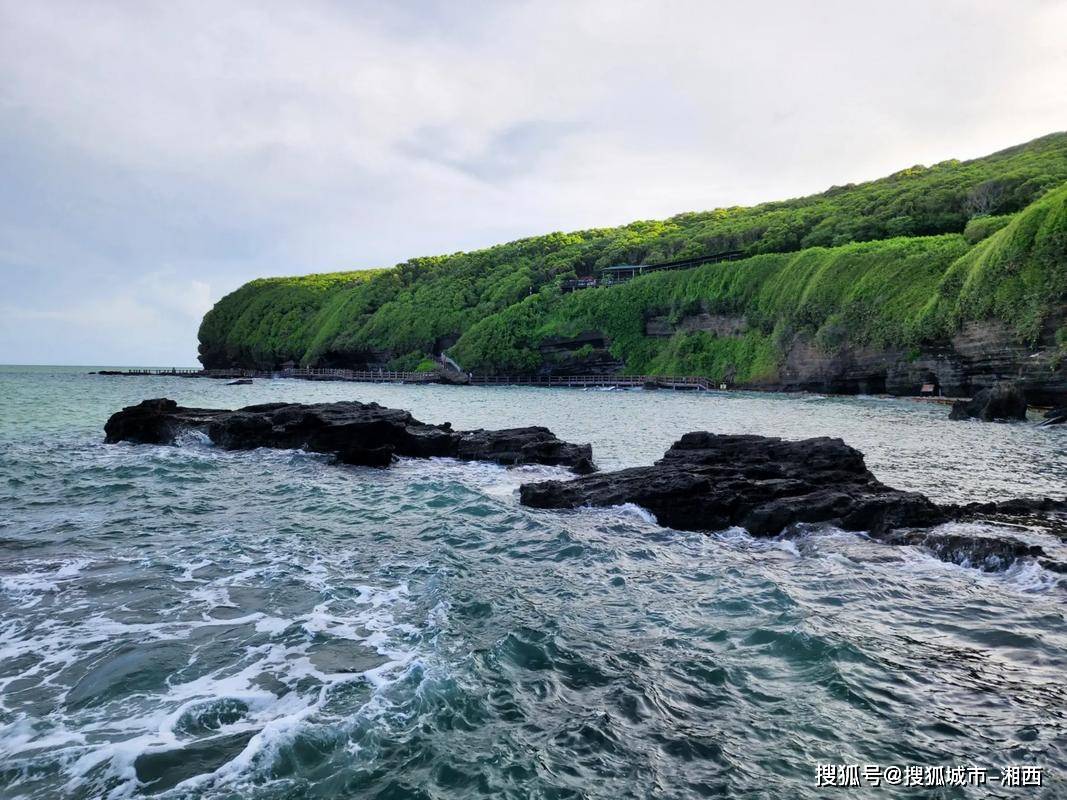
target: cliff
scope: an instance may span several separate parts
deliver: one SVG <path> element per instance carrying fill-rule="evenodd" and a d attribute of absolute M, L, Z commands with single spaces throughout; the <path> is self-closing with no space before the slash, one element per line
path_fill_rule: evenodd
<path fill-rule="evenodd" d="M 470 253 L 412 260 L 387 270 L 253 281 L 219 302 L 201 325 L 201 361 L 208 367 L 235 366 L 275 367 L 287 362 L 318 366 L 411 368 L 445 349 L 467 370 L 490 372 L 693 374 L 738 385 L 843 392 L 915 393 L 927 383 L 947 394 L 966 394 L 999 378 L 1019 378 L 1036 403 L 1067 400 L 1064 357 L 1067 352 L 1067 134 L 1057 134 L 980 159 L 909 168 L 883 179 L 785 202 L 691 214 L 612 229 L 550 234 Z M 619 286 L 560 293 L 561 281 L 616 263 L 652 263 L 732 249 L 743 251 L 744 259 L 648 275 Z"/>

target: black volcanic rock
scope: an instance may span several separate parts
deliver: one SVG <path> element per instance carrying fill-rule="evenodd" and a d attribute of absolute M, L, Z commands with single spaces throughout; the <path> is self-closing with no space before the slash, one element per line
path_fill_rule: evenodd
<path fill-rule="evenodd" d="M 947 515 L 924 495 L 897 490 L 880 483 L 866 468 L 862 454 L 836 438 L 820 438 L 796 441 L 750 435 L 721 435 L 699 432 L 685 434 L 655 465 L 599 474 L 568 482 L 551 481 L 521 486 L 521 503 L 538 508 L 570 508 L 634 503 L 651 511 L 661 525 L 688 530 L 719 530 L 738 524 L 754 535 L 775 535 L 798 522 L 827 522 L 847 530 L 864 530 L 875 534 L 905 526 L 928 527 L 948 520 Z"/>
<path fill-rule="evenodd" d="M 1050 410 L 1044 415 L 1044 419 L 1041 425 L 1054 425 L 1067 423 L 1067 406 L 1056 408 Z"/>
<path fill-rule="evenodd" d="M 962 400 L 954 402 L 950 414 L 950 419 L 955 420 L 978 419 L 983 421 L 1026 420 L 1027 403 L 1024 393 L 1015 383 L 1000 382 L 989 388 L 978 391 L 971 400 Z"/>
<path fill-rule="evenodd" d="M 445 456 L 468 460 L 485 460 L 507 465 L 542 464 L 569 467 L 582 474 L 593 469 L 590 445 L 578 445 L 562 441 L 545 427 L 530 427 L 491 431 L 453 431 L 450 424 L 433 425 L 420 422 L 406 411 L 352 401 L 316 404 L 274 403 L 249 406 L 235 411 L 179 407 L 173 400 L 155 398 L 113 414 L 105 426 L 106 442 L 170 444 L 184 430 L 203 430 L 217 446 L 232 450 L 263 448 L 298 449 L 335 454 L 341 463 L 387 467 L 395 456 L 420 457 Z"/>
<path fill-rule="evenodd" d="M 1045 517 L 1050 513 L 1067 513 L 1067 500 L 1057 500 L 1045 497 L 1022 497 L 1003 501 L 975 502 L 959 505 L 946 505 L 942 507 L 954 518 L 966 518 L 975 516 L 998 517 Z"/>
<path fill-rule="evenodd" d="M 178 433 L 173 415 L 178 409 L 177 402 L 167 399 L 144 400 L 136 406 L 128 407 L 110 417 L 105 426 L 106 441 L 110 443 L 124 441 L 142 444 L 170 444 Z M 181 411 L 189 412 L 189 408 Z"/>
<path fill-rule="evenodd" d="M 478 430 L 462 432 L 454 456 L 466 460 L 491 460 L 505 465 L 536 463 L 540 464 L 571 467 L 577 474 L 588 474 L 595 471 L 591 458 L 591 448 L 584 446 L 586 450 L 581 453 L 576 451 L 577 446 L 562 442 L 546 427 L 533 427 L 497 430 Z"/>
<path fill-rule="evenodd" d="M 756 536 L 772 536 L 788 532 L 796 523 L 827 523 L 846 530 L 862 531 L 888 544 L 918 546 L 942 560 L 988 571 L 1001 571 L 1022 558 L 1034 559 L 1046 569 L 1067 573 L 1067 560 L 1049 557 L 1043 548 L 1004 534 L 981 535 L 936 527 L 955 520 L 1018 521 L 1022 518 L 1040 520 L 1046 532 L 1067 542 L 1067 500 L 1029 498 L 961 505 L 937 505 L 921 494 L 897 490 L 880 483 L 866 467 L 862 454 L 834 437 L 793 441 L 750 435 L 720 435 L 696 431 L 682 436 L 655 465 L 593 475 L 569 481 L 548 481 L 520 486 L 520 502 L 536 508 L 567 509 L 588 506 L 604 507 L 632 503 L 650 510 L 660 525 L 686 530 L 715 531 L 737 525 Z"/>
<path fill-rule="evenodd" d="M 1005 570 L 1019 558 L 1038 558 L 1050 569 L 1067 566 L 1044 558 L 1045 552 L 1041 547 L 1008 537 L 976 535 L 951 532 L 913 531 L 893 532 L 883 539 L 886 543 L 921 547 L 944 561 L 974 568 L 987 572 L 997 572 Z"/>

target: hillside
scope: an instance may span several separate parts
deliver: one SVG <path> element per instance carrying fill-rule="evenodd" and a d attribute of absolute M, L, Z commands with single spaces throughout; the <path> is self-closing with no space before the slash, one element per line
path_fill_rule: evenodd
<path fill-rule="evenodd" d="M 963 393 L 992 375 L 1021 370 L 1020 353 L 1045 353 L 1024 366 L 1035 391 L 1061 391 L 1067 253 L 1065 204 L 1067 176 L 1067 134 L 1055 134 L 982 158 L 906 169 L 882 179 L 783 202 L 689 214 L 610 229 L 548 234 L 469 253 L 409 260 L 392 269 L 253 281 L 219 301 L 201 325 L 201 359 L 206 366 L 276 366 L 287 361 L 320 366 L 377 366 L 410 369 L 445 347 L 469 371 L 556 371 L 619 370 L 639 374 L 698 374 L 731 382 L 844 391 L 913 391 L 918 380 Z M 652 263 L 728 250 L 742 250 L 743 260 L 645 276 L 620 286 L 560 294 L 559 281 L 617 263 Z M 970 364 L 969 346 L 988 364 Z"/>

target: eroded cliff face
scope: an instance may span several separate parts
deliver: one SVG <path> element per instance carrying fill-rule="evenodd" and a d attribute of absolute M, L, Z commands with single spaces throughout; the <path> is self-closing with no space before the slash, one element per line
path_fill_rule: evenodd
<path fill-rule="evenodd" d="M 704 311 L 696 314 L 685 316 L 673 324 L 667 316 L 655 316 L 645 321 L 645 332 L 647 336 L 658 337 L 669 337 L 677 333 L 688 333 L 702 331 L 718 336 L 740 336 L 750 329 L 743 315 L 710 314 Z"/>
<path fill-rule="evenodd" d="M 1004 323 L 994 320 L 968 323 L 948 341 L 932 343 L 913 350 L 845 346 L 831 353 L 818 348 L 805 336 L 796 336 L 787 352 L 774 385 L 778 388 L 851 394 L 862 393 L 885 393 L 902 396 L 919 394 L 924 385 L 933 385 L 935 394 L 960 397 L 968 396 L 999 381 L 1010 380 L 1020 383 L 1032 405 L 1058 405 L 1067 400 L 1067 365 L 1056 339 L 1056 332 L 1064 323 L 1064 315 L 1047 321 L 1038 341 L 1033 346 L 1021 341 Z"/>
<path fill-rule="evenodd" d="M 1056 338 L 1057 331 L 1067 326 L 1067 307 L 1047 320 L 1036 344 L 1024 343 L 1006 324 L 995 320 L 967 323 L 950 340 L 929 343 L 916 349 L 885 349 L 847 344 L 831 352 L 816 345 L 809 336 L 800 333 L 791 340 L 775 378 L 749 385 L 755 388 L 847 394 L 888 394 L 900 396 L 920 395 L 924 386 L 933 386 L 933 393 L 951 397 L 967 397 L 1002 380 L 1019 382 L 1031 404 L 1057 406 L 1067 404 L 1067 355 Z M 600 331 L 588 331 L 575 338 L 545 340 L 540 349 L 551 374 L 608 374 L 621 372 L 626 366 L 610 353 L 611 340 Z M 659 339 L 700 330 L 720 337 L 740 337 L 750 330 L 743 315 L 719 315 L 702 312 L 673 321 L 662 315 L 647 319 L 644 327 L 647 336 Z"/>
<path fill-rule="evenodd" d="M 545 366 L 543 370 L 554 375 L 609 375 L 621 373 L 624 363 L 610 353 L 611 340 L 599 331 L 586 331 L 573 338 L 550 337 L 544 340 L 538 347 Z"/>

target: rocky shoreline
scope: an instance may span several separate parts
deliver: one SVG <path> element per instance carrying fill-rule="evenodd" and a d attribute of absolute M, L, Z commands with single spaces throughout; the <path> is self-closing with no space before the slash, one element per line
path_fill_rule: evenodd
<path fill-rule="evenodd" d="M 545 427 L 454 431 L 449 423 L 433 425 L 418 421 L 407 411 L 353 401 L 313 404 L 269 403 L 232 410 L 185 408 L 168 399 L 152 399 L 114 413 L 104 427 L 107 443 L 173 444 L 188 429 L 205 433 L 215 445 L 232 451 L 266 447 L 332 453 L 339 463 L 386 468 L 398 457 L 447 457 L 508 465 L 539 464 L 569 468 L 581 478 L 522 484 L 519 501 L 528 507 L 559 510 L 634 504 L 650 511 L 660 525 L 683 530 L 712 532 L 738 526 L 759 537 L 787 535 L 815 523 L 863 533 L 888 544 L 919 546 L 942 559 L 992 571 L 1003 570 L 1020 558 L 1031 558 L 1050 570 L 1067 573 L 1067 557 L 1010 535 L 980 535 L 938 528 L 946 523 L 973 520 L 1032 525 L 1067 542 L 1067 499 L 1031 498 L 961 505 L 937 504 L 921 493 L 902 491 L 881 483 L 866 467 L 863 454 L 836 438 L 824 437 L 793 441 L 755 435 L 727 435 L 698 431 L 683 435 L 654 465 L 597 473 L 590 445 L 566 443 Z"/>

